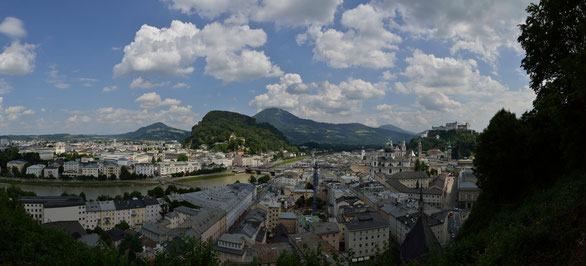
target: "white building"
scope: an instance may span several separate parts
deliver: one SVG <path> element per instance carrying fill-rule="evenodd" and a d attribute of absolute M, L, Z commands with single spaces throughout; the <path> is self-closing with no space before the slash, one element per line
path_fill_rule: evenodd
<path fill-rule="evenodd" d="M 22 197 L 21 201 L 26 212 L 41 223 L 45 223 L 63 221 L 77 221 L 81 224 L 83 228 L 87 229 L 86 216 L 86 205 L 82 198 L 76 197 L 42 196 L 44 197 Z"/>
<path fill-rule="evenodd" d="M 182 172 L 185 173 L 196 171 L 200 169 L 201 169 L 201 165 L 199 163 L 195 162 L 159 162 L 156 166 L 156 171 L 159 175 L 164 176 Z"/>
<path fill-rule="evenodd" d="M 84 176 L 91 176 L 98 177 L 99 175 L 99 167 L 95 164 L 87 164 L 82 167 L 82 173 L 80 173 Z"/>
<path fill-rule="evenodd" d="M 155 167 L 153 164 L 149 163 L 141 163 L 133 165 L 135 166 L 134 170 L 136 174 L 141 175 L 139 174 L 145 175 L 149 177 L 151 177 L 155 175 Z"/>
<path fill-rule="evenodd" d="M 64 168 L 64 172 L 69 173 L 75 173 L 76 175 L 79 174 L 80 170 L 80 165 L 78 161 L 66 161 L 68 162 L 64 162 L 63 166 Z"/>
<path fill-rule="evenodd" d="M 44 175 L 42 175 L 46 178 L 57 178 L 59 177 L 59 173 L 58 169 L 59 169 L 58 167 L 48 166 L 50 167 L 46 167 L 43 169 Z"/>
<path fill-rule="evenodd" d="M 43 169 L 45 168 L 45 165 L 39 164 L 35 165 L 33 165 L 28 167 L 26 170 L 26 175 L 31 174 L 37 177 L 41 177 L 43 173 Z"/>

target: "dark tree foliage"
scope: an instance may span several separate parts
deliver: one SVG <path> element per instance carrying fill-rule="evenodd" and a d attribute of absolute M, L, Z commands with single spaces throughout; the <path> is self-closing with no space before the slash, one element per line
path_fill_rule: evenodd
<path fill-rule="evenodd" d="M 188 161 L 188 156 L 185 154 L 180 154 L 178 157 L 177 161 Z"/>
<path fill-rule="evenodd" d="M 206 242 L 203 242 L 198 239 L 188 237 L 184 238 L 178 238 L 172 241 L 164 251 L 157 253 L 156 257 L 151 261 L 148 262 L 149 265 L 182 265 L 205 266 L 212 266 L 220 264 L 217 253 L 213 248 L 214 243 L 210 240 Z"/>
<path fill-rule="evenodd" d="M 264 175 L 260 177 L 259 177 L 257 181 L 258 181 L 259 184 L 263 184 L 268 182 L 271 179 L 269 175 Z"/>
<path fill-rule="evenodd" d="M 530 85 L 537 95 L 534 105 L 534 116 L 547 121 L 557 132 L 558 138 L 547 141 L 559 141 L 562 148 L 561 156 L 568 162 L 567 167 L 585 167 L 583 153 L 586 143 L 580 140 L 586 135 L 586 74 L 586 11 L 586 2 L 582 0 L 544 0 L 537 4 L 530 4 L 527 9 L 529 15 L 524 24 L 520 25 L 521 34 L 518 40 L 526 52 L 526 56 L 522 62 L 522 66 L 527 72 L 531 79 Z"/>

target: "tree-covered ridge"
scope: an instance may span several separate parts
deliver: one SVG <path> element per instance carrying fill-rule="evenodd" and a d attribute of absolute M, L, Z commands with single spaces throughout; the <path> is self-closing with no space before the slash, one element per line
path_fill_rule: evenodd
<path fill-rule="evenodd" d="M 321 144 L 365 145 L 375 145 L 384 146 L 390 136 L 396 141 L 406 140 L 407 141 L 413 137 L 411 134 L 407 133 L 403 130 L 399 131 L 391 130 L 384 128 L 374 128 L 358 123 L 347 123 L 339 124 L 318 122 L 307 119 L 302 119 L 284 110 L 276 108 L 269 108 L 260 112 L 254 116 L 258 121 L 269 123 L 281 131 L 293 143 L 297 145 L 313 142 Z"/>
<path fill-rule="evenodd" d="M 148 126 L 142 127 L 137 130 L 136 131 L 118 135 L 110 135 L 113 137 L 122 139 L 135 140 L 175 140 L 182 141 L 189 135 L 188 131 L 183 130 L 167 126 L 163 123 L 159 122 Z"/>
<path fill-rule="evenodd" d="M 224 152 L 237 150 L 243 146 L 248 153 L 255 154 L 260 152 L 275 151 L 286 149 L 289 150 L 296 150 L 296 148 L 291 146 L 286 138 L 281 132 L 271 125 L 267 123 L 257 123 L 255 118 L 234 112 L 222 111 L 210 111 L 198 124 L 193 127 L 190 135 L 185 141 L 186 145 L 193 148 L 197 148 L 204 144 L 213 149 Z"/>
<path fill-rule="evenodd" d="M 419 140 L 421 140 L 422 146 L 422 151 L 424 152 L 430 149 L 439 149 L 445 152 L 451 145 L 452 153 L 452 158 L 459 159 L 466 157 L 470 157 L 474 152 L 477 144 L 478 133 L 465 132 L 452 130 L 450 131 L 438 132 L 439 138 L 435 138 L 435 136 L 424 138 L 415 138 L 410 141 L 407 146 L 408 148 L 417 151 Z"/>

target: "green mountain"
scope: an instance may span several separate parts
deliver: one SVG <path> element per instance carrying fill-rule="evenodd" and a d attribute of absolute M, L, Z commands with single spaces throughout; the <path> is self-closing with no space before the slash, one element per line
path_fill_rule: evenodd
<path fill-rule="evenodd" d="M 400 131 L 381 128 L 372 128 L 359 123 L 350 123 L 338 124 L 317 122 L 312 120 L 299 118 L 292 114 L 284 110 L 276 108 L 268 108 L 255 115 L 256 120 L 260 122 L 266 122 L 272 125 L 281 131 L 293 144 L 301 144 L 311 142 L 316 142 L 322 144 L 366 145 L 384 145 L 390 136 L 396 142 L 404 140 L 408 141 L 414 136 L 401 129 Z"/>
<path fill-rule="evenodd" d="M 115 138 L 125 139 L 132 140 L 174 140 L 183 141 L 188 135 L 189 137 L 189 132 L 187 131 L 171 127 L 168 126 L 161 122 L 157 122 L 148 126 L 142 127 L 135 131 L 123 134 L 115 135 L 110 135 L 110 137 Z"/>
<path fill-rule="evenodd" d="M 196 148 L 203 144 L 218 151 L 233 151 L 245 147 L 248 153 L 254 153 L 270 151 L 276 151 L 284 149 L 291 150 L 295 150 L 295 147 L 290 146 L 289 142 L 285 136 L 277 129 L 268 123 L 257 123 L 255 118 L 234 112 L 222 111 L 209 111 L 197 125 L 193 126 L 191 134 L 185 141 L 185 145 Z"/>
<path fill-rule="evenodd" d="M 383 125 L 379 126 L 380 129 L 384 129 L 387 130 L 392 131 L 409 134 L 410 135 L 417 135 L 417 133 L 411 132 L 400 128 L 391 124 L 385 124 L 387 125 Z"/>

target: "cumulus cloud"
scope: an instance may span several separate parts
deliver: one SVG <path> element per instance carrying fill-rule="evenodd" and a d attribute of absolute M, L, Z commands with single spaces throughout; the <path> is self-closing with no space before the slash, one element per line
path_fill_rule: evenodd
<path fill-rule="evenodd" d="M 373 84 L 359 79 L 349 79 L 338 84 L 333 84 L 327 81 L 307 84 L 303 82 L 298 74 L 293 74 L 289 73 L 280 78 L 280 82 L 275 84 L 270 84 L 266 86 L 267 92 L 259 95 L 249 102 L 249 106 L 254 108 L 261 109 L 272 107 L 283 108 L 303 117 L 312 118 L 320 120 L 327 119 L 340 119 L 340 117 L 348 116 L 360 112 L 364 100 L 384 96 L 386 89 L 383 83 L 377 83 Z"/>
<path fill-rule="evenodd" d="M 152 82 L 148 79 L 142 77 L 138 77 L 131 82 L 130 87 L 130 88 L 134 88 L 151 89 L 157 87 L 161 87 L 165 86 L 169 84 L 169 82 L 155 83 Z"/>
<path fill-rule="evenodd" d="M 92 120 L 91 119 L 89 116 L 85 115 L 80 116 L 76 115 L 72 116 L 67 119 L 67 122 L 74 123 L 86 123 Z"/>
<path fill-rule="evenodd" d="M 152 92 L 150 93 L 146 93 L 138 97 L 135 101 L 136 102 L 140 104 L 140 107 L 147 109 L 157 108 L 158 107 L 170 105 L 178 105 L 182 102 L 180 100 L 169 98 L 164 99 L 164 101 L 156 92 Z"/>
<path fill-rule="evenodd" d="M 35 66 L 35 59 L 36 55 L 35 50 L 36 46 L 32 44 L 22 44 L 18 41 L 14 41 L 9 45 L 4 47 L 3 51 L 0 55 L 0 73 L 10 75 L 22 75 L 27 74 L 33 71 Z"/>
<path fill-rule="evenodd" d="M 517 27 L 527 16 L 525 9 L 531 1 L 527 0 L 466 1 L 462 0 L 434 0 L 422 4 L 417 1 L 403 0 L 386 0 L 379 4 L 382 10 L 386 10 L 388 16 L 395 18 L 400 17 L 402 23 L 394 23 L 394 28 L 407 33 L 417 38 L 435 38 L 449 41 L 452 45 L 451 49 L 453 53 L 463 50 L 481 55 L 484 61 L 494 63 L 498 57 L 500 48 L 505 47 L 521 50 L 516 41 L 519 31 Z"/>
<path fill-rule="evenodd" d="M 332 22 L 337 8 L 342 2 L 342 0 L 323 0 L 319 1 L 309 0 L 218 0 L 211 1 L 207 0 L 166 0 L 169 4 L 169 8 L 181 11 L 186 14 L 197 14 L 202 17 L 208 19 L 213 19 L 225 14 L 229 16 L 227 21 L 238 22 L 244 23 L 250 20 L 258 22 L 275 22 L 276 25 L 291 26 L 302 26 L 312 24 L 328 24 Z"/>
<path fill-rule="evenodd" d="M 24 115 L 31 115 L 35 113 L 32 109 L 29 109 L 24 106 L 10 106 L 5 109 L 4 112 L 9 120 L 16 120 L 20 117 Z"/>
<path fill-rule="evenodd" d="M 197 114 L 192 111 L 191 105 L 182 106 L 176 105 L 172 105 L 165 109 L 133 109 L 109 107 L 104 107 L 93 110 L 71 110 L 67 111 L 73 115 L 63 122 L 63 126 L 71 130 L 83 133 L 91 132 L 96 133 L 109 134 L 114 133 L 109 129 L 115 128 L 121 132 L 133 130 L 140 126 L 144 126 L 156 122 L 163 122 L 168 125 L 180 128 L 191 128 L 196 122 Z"/>
<path fill-rule="evenodd" d="M 315 45 L 313 52 L 313 56 L 315 60 L 326 62 L 330 67 L 339 68 L 346 68 L 354 66 L 358 66 L 378 69 L 379 68 L 388 68 L 394 66 L 395 56 L 394 50 L 398 49 L 397 44 L 401 42 L 401 37 L 393 33 L 386 28 L 384 24 L 385 14 L 377 10 L 375 6 L 362 4 L 355 8 L 344 12 L 341 19 L 341 24 L 348 30 L 344 32 L 331 28 L 327 29 L 323 27 L 317 26 L 310 27 L 306 33 L 297 36 L 297 40 L 298 44 L 308 43 Z"/>
<path fill-rule="evenodd" d="M 113 86 L 107 86 L 103 88 L 102 87 L 102 92 L 110 92 L 116 90 L 118 90 L 118 87 L 115 85 L 111 85 Z"/>
<path fill-rule="evenodd" d="M 12 90 L 12 86 L 5 81 L 4 79 L 0 78 L 0 94 L 4 94 L 8 93 Z"/>
<path fill-rule="evenodd" d="M 13 38 L 20 38 L 25 37 L 27 33 L 21 20 L 13 17 L 6 17 L 0 24 L 0 33 L 1 33 Z"/>
<path fill-rule="evenodd" d="M 267 35 L 262 29 L 252 29 L 246 25 L 242 26 L 234 25 L 229 26 L 218 23 L 208 24 L 201 30 L 191 23 L 186 23 L 174 20 L 169 28 L 159 28 L 143 25 L 137 33 L 133 42 L 124 48 L 124 56 L 121 62 L 114 67 L 114 73 L 115 77 L 133 74 L 142 74 L 149 73 L 165 75 L 184 76 L 194 71 L 193 63 L 199 58 L 205 58 L 207 63 L 205 69 L 205 73 L 225 82 L 243 81 L 263 77 L 277 77 L 283 74 L 279 67 L 271 63 L 269 57 L 265 55 L 263 51 L 250 50 L 266 44 Z"/>
<path fill-rule="evenodd" d="M 414 50 L 413 55 L 405 59 L 408 65 L 401 74 L 407 80 L 403 82 L 395 82 L 393 89 L 395 93 L 411 95 L 415 96 L 415 105 L 411 106 L 377 105 L 376 110 L 380 112 L 377 116 L 380 123 L 392 123 L 402 127 L 414 130 L 423 130 L 435 125 L 451 121 L 470 122 L 475 129 L 482 129 L 499 109 L 505 108 L 517 113 L 521 113 L 530 109 L 535 95 L 528 87 L 516 89 L 511 89 L 503 85 L 489 76 L 480 74 L 476 61 L 447 57 L 441 58 L 430 54 L 426 54 L 419 50 Z"/>

